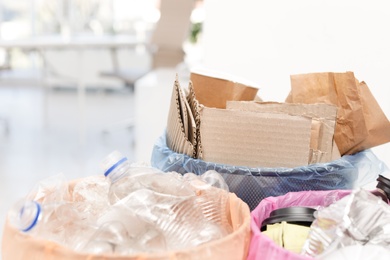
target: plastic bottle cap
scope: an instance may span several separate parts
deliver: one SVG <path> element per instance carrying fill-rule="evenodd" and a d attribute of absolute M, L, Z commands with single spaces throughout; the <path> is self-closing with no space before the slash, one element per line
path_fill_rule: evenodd
<path fill-rule="evenodd" d="M 21 226 L 20 230 L 24 232 L 28 232 L 29 231 L 37 224 L 39 217 L 41 213 L 41 207 L 39 203 L 35 201 L 31 201 L 30 203 L 26 203 L 25 206 L 22 207 L 20 211 L 19 216 L 21 222 Z M 32 213 L 30 212 L 25 213 L 28 210 L 33 210 Z M 31 215 L 29 215 L 32 214 L 32 218 L 30 222 Z M 23 226 L 27 225 L 26 226 L 26 227 Z"/>
<path fill-rule="evenodd" d="M 128 158 L 124 157 L 118 161 L 114 164 L 106 171 L 105 170 L 104 176 L 108 176 L 113 170 L 126 161 L 128 160 L 126 159 Z"/>

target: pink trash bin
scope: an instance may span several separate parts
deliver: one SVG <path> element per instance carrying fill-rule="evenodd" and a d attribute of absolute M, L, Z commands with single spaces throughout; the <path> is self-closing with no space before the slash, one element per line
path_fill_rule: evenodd
<path fill-rule="evenodd" d="M 295 206 L 317 207 L 318 206 L 327 206 L 336 201 L 350 194 L 351 190 L 332 190 L 330 191 L 313 191 L 291 192 L 281 196 L 264 198 L 259 204 L 251 213 L 251 232 L 252 236 L 247 260 L 273 259 L 274 260 L 303 260 L 312 259 L 312 258 L 289 251 L 274 243 L 270 238 L 260 232 L 261 225 L 264 220 L 269 217 L 271 212 L 276 209 Z"/>

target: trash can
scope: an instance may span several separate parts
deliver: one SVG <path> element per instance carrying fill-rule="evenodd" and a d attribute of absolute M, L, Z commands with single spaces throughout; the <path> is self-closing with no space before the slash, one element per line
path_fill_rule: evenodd
<path fill-rule="evenodd" d="M 154 143 L 151 161 L 152 166 L 166 172 L 175 171 L 183 174 L 189 172 L 199 175 L 209 170 L 215 170 L 221 174 L 229 187 L 230 192 L 234 193 L 245 202 L 248 204 L 251 210 L 255 209 L 262 199 L 272 196 L 278 196 L 283 195 L 289 192 L 299 191 L 318 190 L 352 189 L 357 183 L 360 185 L 374 181 L 377 176 L 388 170 L 387 166 L 374 155 L 369 149 L 352 155 L 347 155 L 331 162 L 314 164 L 295 168 L 252 168 L 244 166 L 240 166 L 226 165 L 195 159 L 189 156 L 172 151 L 167 145 L 165 133 Z"/>
<path fill-rule="evenodd" d="M 20 260 L 29 259 L 33 260 L 50 259 L 63 260 L 67 259 L 78 260 L 113 260 L 158 259 L 230 259 L 234 260 L 239 259 L 246 259 L 249 248 L 250 238 L 250 212 L 248 206 L 233 193 L 228 193 L 229 196 L 226 208 L 226 212 L 229 223 L 233 228 L 232 232 L 220 239 L 209 242 L 196 247 L 174 251 L 170 251 L 159 253 L 142 253 L 128 256 L 111 254 L 98 254 L 94 255 L 76 252 L 67 247 L 54 242 L 41 239 L 27 233 L 23 233 L 10 224 L 9 218 L 7 219 L 4 226 L 2 242 L 2 260 Z M 80 180 L 76 180 L 69 183 L 70 191 L 73 187 Z"/>
<path fill-rule="evenodd" d="M 282 196 L 274 197 L 270 197 L 263 200 L 260 203 L 251 213 L 251 239 L 250 248 L 247 260 L 275 259 L 286 260 L 304 260 L 311 259 L 309 257 L 295 253 L 285 249 L 278 245 L 270 238 L 262 233 L 260 230 L 263 221 L 270 216 L 271 211 L 277 209 L 298 206 L 310 207 L 327 206 L 336 201 L 350 194 L 351 190 L 335 190 L 331 191 L 312 191 L 290 192 Z"/>

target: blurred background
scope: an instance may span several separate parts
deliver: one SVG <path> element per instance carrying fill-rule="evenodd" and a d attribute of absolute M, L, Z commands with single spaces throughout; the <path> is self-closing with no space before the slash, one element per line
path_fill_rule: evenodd
<path fill-rule="evenodd" d="M 243 0 L 57 0 L 0 0 L 0 214 L 2 224 L 6 212 L 13 201 L 22 196 L 40 179 L 62 172 L 70 179 L 101 173 L 99 166 L 102 159 L 113 150 L 119 150 L 135 162 L 149 162 L 154 142 L 164 131 L 174 79 L 177 75 L 181 84 L 186 87 L 191 68 L 200 66 L 233 74 L 257 83 L 260 87 L 259 96 L 266 101 L 284 101 L 290 90 L 290 74 L 331 71 L 336 72 L 354 71 L 357 79 L 366 82 L 388 118 L 390 118 L 389 86 L 390 56 L 390 11 L 385 0 L 364 1 L 360 0 L 296 0 L 257 1 Z M 390 165 L 390 145 L 386 144 L 373 149 L 376 155 Z"/>

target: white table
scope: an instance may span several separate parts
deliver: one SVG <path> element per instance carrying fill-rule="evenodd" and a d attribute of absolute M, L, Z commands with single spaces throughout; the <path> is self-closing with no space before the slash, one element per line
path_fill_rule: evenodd
<path fill-rule="evenodd" d="M 54 50 L 74 50 L 78 51 L 79 58 L 76 65 L 78 68 L 78 79 L 76 83 L 77 85 L 79 109 L 79 117 L 80 121 L 79 126 L 79 140 L 81 145 L 85 143 L 86 128 L 85 123 L 85 83 L 83 80 L 83 75 L 85 68 L 83 61 L 83 51 L 98 48 L 110 50 L 112 55 L 113 68 L 118 70 L 118 65 L 115 53 L 118 48 L 134 48 L 138 46 L 145 46 L 147 42 L 146 37 L 138 37 L 135 35 L 117 35 L 119 36 L 108 35 L 98 36 L 90 35 L 89 35 L 67 37 L 61 36 L 44 36 L 13 40 L 0 40 L 0 47 L 8 51 L 15 49 L 19 49 L 28 52 L 36 52 L 41 56 L 43 64 L 43 84 L 46 90 L 47 86 L 46 82 L 47 72 L 47 64 L 45 55 L 45 51 Z"/>

